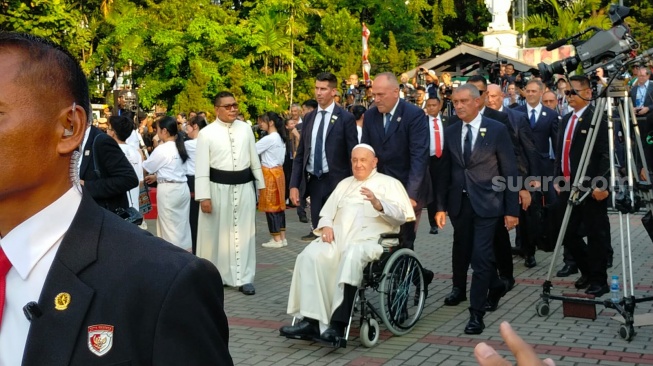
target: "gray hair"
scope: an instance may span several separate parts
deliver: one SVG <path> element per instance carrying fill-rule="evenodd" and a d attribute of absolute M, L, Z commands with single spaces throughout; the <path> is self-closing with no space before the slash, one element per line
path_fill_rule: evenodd
<path fill-rule="evenodd" d="M 478 88 L 474 85 L 470 83 L 467 83 L 462 85 L 455 89 L 454 88 L 454 93 L 458 93 L 467 90 L 473 98 L 478 98 L 481 96 Z"/>
<path fill-rule="evenodd" d="M 533 83 L 537 85 L 539 87 L 540 91 L 544 91 L 544 84 L 538 79 L 532 79 L 528 81 L 526 85 L 533 84 Z"/>
<path fill-rule="evenodd" d="M 385 77 L 391 86 L 398 88 L 399 87 L 399 83 L 396 77 L 393 73 L 389 72 L 384 72 L 379 74 L 374 78 L 377 79 L 380 77 Z"/>

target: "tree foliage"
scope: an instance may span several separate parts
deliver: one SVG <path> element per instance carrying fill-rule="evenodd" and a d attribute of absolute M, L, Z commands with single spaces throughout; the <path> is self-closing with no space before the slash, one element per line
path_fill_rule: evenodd
<path fill-rule="evenodd" d="M 70 0 L 0 0 L 0 23 L 3 29 L 27 32 L 46 37 L 67 48 L 80 59 L 98 97 L 103 97 L 101 85 L 108 91 L 120 79 L 132 78 L 139 91 L 140 103 L 147 108 L 157 105 L 167 107 L 170 112 L 194 110 L 212 110 L 212 97 L 222 89 L 235 93 L 247 118 L 268 110 L 285 111 L 291 101 L 303 101 L 313 96 L 315 74 L 324 71 L 334 72 L 341 80 L 353 73 L 361 74 L 361 22 L 365 22 L 372 33 L 369 42 L 371 52 L 372 74 L 388 71 L 399 73 L 462 42 L 479 43 L 491 17 L 482 0 L 369 0 L 365 1 L 337 0 Z M 584 0 L 572 1 L 538 0 L 528 2 L 530 16 L 527 22 L 533 45 L 543 44 L 567 36 L 592 25 L 607 28 L 607 0 Z M 652 46 L 653 0 L 630 1 L 634 15 L 629 21 L 635 35 L 645 49 Z M 111 86 L 105 81 L 116 73 Z"/>

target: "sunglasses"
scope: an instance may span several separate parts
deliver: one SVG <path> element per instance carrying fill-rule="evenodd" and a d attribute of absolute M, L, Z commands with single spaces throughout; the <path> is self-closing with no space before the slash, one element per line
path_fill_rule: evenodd
<path fill-rule="evenodd" d="M 564 93 L 566 96 L 577 95 L 578 95 L 578 93 L 582 91 L 587 90 L 587 88 L 583 89 L 573 90 L 575 89 L 569 90 L 565 90 Z"/>
<path fill-rule="evenodd" d="M 238 104 L 236 103 L 233 104 L 223 105 L 217 107 L 222 107 L 228 110 L 232 109 L 233 110 L 238 109 Z"/>

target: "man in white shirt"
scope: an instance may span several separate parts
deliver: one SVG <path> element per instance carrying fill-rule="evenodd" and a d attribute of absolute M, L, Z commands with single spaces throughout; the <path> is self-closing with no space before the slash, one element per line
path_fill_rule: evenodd
<path fill-rule="evenodd" d="M 79 186 L 75 161 L 89 123 L 90 105 L 87 80 L 79 64 L 65 51 L 45 40 L 26 34 L 0 32 L 0 146 L 2 177 L 0 181 L 0 270 L 0 365 L 78 365 L 83 366 L 144 363 L 160 365 L 203 364 L 232 365 L 228 347 L 229 330 L 223 307 L 224 299 L 220 275 L 211 264 L 150 235 L 98 206 L 85 188 Z"/>
<path fill-rule="evenodd" d="M 446 187 L 439 187 L 437 176 L 440 173 L 444 143 L 444 128 L 448 127 L 448 122 L 447 118 L 443 117 L 440 112 L 441 108 L 441 103 L 440 98 L 437 97 L 426 100 L 426 107 L 429 123 L 430 146 L 429 147 L 429 170 L 431 177 L 431 182 L 433 186 L 433 200 L 427 206 L 428 217 L 430 225 L 430 234 L 438 234 L 438 228 L 434 218 L 437 211 L 436 192 L 441 189 L 446 189 Z"/>

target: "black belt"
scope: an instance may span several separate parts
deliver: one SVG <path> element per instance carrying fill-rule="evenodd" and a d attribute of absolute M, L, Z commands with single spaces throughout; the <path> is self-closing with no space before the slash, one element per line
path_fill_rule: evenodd
<path fill-rule="evenodd" d="M 309 181 L 314 179 L 319 181 L 322 180 L 326 179 L 328 177 L 328 173 L 329 172 L 321 174 L 318 178 L 318 176 L 311 173 L 307 173 L 308 178 L 308 182 Z"/>
<path fill-rule="evenodd" d="M 210 181 L 215 183 L 222 184 L 233 185 L 244 184 L 255 180 L 252 172 L 250 168 L 244 170 L 238 171 L 227 171 L 210 168 Z"/>

